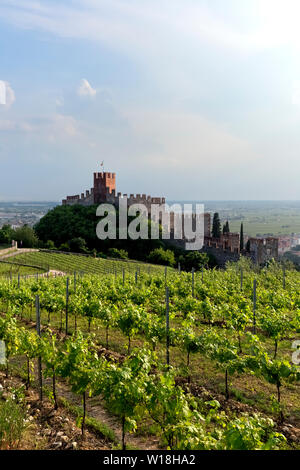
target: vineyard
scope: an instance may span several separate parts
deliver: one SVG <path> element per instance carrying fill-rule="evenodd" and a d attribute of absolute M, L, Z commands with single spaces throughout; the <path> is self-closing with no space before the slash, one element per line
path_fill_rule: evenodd
<path fill-rule="evenodd" d="M 70 274 L 76 272 L 88 274 L 102 275 L 111 274 L 121 274 L 124 270 L 129 273 L 144 272 L 149 274 L 157 272 L 161 272 L 164 268 L 160 266 L 152 265 L 140 262 L 115 260 L 111 259 L 96 258 L 85 255 L 61 253 L 62 252 L 30 251 L 29 252 L 18 254 L 5 260 L 6 264 L 2 262 L 0 257 L 0 275 L 23 275 L 52 270 Z"/>
<path fill-rule="evenodd" d="M 20 374 L 26 388 L 34 387 L 39 392 L 41 400 L 46 388 L 54 409 L 60 407 L 59 388 L 61 383 L 75 396 L 81 398 L 82 410 L 78 423 L 84 440 L 88 418 L 87 406 L 99 406 L 115 418 L 120 430 L 120 440 L 109 445 L 125 448 L 132 445 L 134 435 L 151 448 L 177 450 L 219 450 L 300 449 L 300 376 L 298 342 L 300 334 L 300 273 L 273 263 L 262 269 L 254 268 L 244 261 L 230 265 L 223 271 L 211 270 L 189 273 L 154 268 L 128 269 L 124 276 L 123 263 L 111 262 L 109 271 L 86 274 L 73 264 L 73 255 L 65 255 L 65 277 L 8 279 L 0 279 L 0 338 L 5 342 L 7 362 L 3 367 L 7 377 Z M 63 269 L 54 255 L 36 252 L 14 257 L 36 263 L 44 259 L 52 268 Z M 110 261 L 94 259 L 94 268 Z"/>

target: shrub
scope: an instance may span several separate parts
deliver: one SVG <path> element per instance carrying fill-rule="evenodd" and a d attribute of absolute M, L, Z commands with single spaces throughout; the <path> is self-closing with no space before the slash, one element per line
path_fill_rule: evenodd
<path fill-rule="evenodd" d="M 109 248 L 107 253 L 109 257 L 121 259 L 128 259 L 128 253 L 126 250 L 114 248 Z"/>
<path fill-rule="evenodd" d="M 209 261 L 208 255 L 205 253 L 201 253 L 198 251 L 190 251 L 185 255 L 180 257 L 179 260 L 183 269 L 187 271 L 191 271 L 193 269 L 198 270 L 202 268 L 202 266 L 205 267 L 208 265 Z"/>
<path fill-rule="evenodd" d="M 148 257 L 148 261 L 151 263 L 156 264 L 160 264 L 170 266 L 174 266 L 175 264 L 175 256 L 173 251 L 169 250 L 165 250 L 162 248 L 158 248 L 154 250 L 149 253 Z"/>
<path fill-rule="evenodd" d="M 87 251 L 86 240 L 81 237 L 77 237 L 68 241 L 69 248 L 71 252 L 86 253 Z"/>

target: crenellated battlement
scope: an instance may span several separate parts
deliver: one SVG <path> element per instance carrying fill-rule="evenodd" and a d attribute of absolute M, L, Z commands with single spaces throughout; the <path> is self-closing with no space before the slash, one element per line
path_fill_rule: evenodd
<path fill-rule="evenodd" d="M 79 195 L 69 196 L 62 200 L 62 205 L 71 205 L 78 204 L 87 205 L 98 204 L 107 202 L 118 206 L 120 198 L 121 199 L 127 198 L 127 203 L 128 207 L 134 204 L 145 204 L 149 209 L 151 204 L 156 204 L 161 205 L 165 204 L 165 197 L 154 197 L 144 194 L 131 194 L 129 196 L 120 192 L 116 192 L 116 173 L 112 172 L 101 172 L 94 172 L 93 179 L 94 184 L 92 188 Z"/>

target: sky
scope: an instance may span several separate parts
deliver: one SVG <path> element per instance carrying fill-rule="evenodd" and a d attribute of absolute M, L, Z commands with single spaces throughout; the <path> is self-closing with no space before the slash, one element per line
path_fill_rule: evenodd
<path fill-rule="evenodd" d="M 60 200 L 68 195 L 81 193 L 92 186 L 93 171 L 101 171 L 100 164 L 104 160 L 104 169 L 117 173 L 117 190 L 126 193 L 143 193 L 179 200 L 300 200 L 300 56 L 300 0 L 0 0 L 0 200 Z M 5 105 L 1 99 L 1 84 L 5 86 Z"/>

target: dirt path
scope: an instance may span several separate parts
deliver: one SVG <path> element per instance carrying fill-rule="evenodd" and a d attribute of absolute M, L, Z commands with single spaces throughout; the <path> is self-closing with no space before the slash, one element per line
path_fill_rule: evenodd
<path fill-rule="evenodd" d="M 53 409 L 53 405 L 50 400 L 44 397 L 43 402 L 39 401 L 38 391 L 31 387 L 24 391 L 23 399 L 26 404 L 26 417 L 27 425 L 24 431 L 20 442 L 14 442 L 10 444 L 9 449 L 36 450 L 71 450 L 75 449 L 86 450 L 108 450 L 112 447 L 111 443 L 90 428 L 86 429 L 84 438 L 81 434 L 81 429 L 76 426 L 76 418 L 68 409 L 60 407 L 57 411 Z M 19 389 L 22 385 L 22 379 L 17 376 L 10 376 L 7 378 L 4 372 L 0 371 L 1 401 L 10 398 L 13 394 L 15 389 Z M 3 449 L 0 442 L 1 451 Z"/>
<path fill-rule="evenodd" d="M 86 403 L 87 415 L 106 425 L 113 431 L 118 441 L 121 443 L 122 439 L 121 427 L 121 423 L 118 417 L 110 413 L 106 408 L 100 397 L 93 397 L 91 398 L 87 398 Z M 126 444 L 133 448 L 141 450 L 160 450 L 159 444 L 160 440 L 158 436 L 148 435 L 131 434 L 127 433 L 126 438 Z M 56 386 L 57 396 L 64 398 L 73 405 L 82 406 L 81 397 L 72 392 L 68 384 L 63 380 L 56 378 Z M 17 358 L 12 358 L 11 362 L 19 365 L 25 363 L 25 358 L 21 357 Z M 43 378 L 43 385 L 47 385 L 52 390 L 52 378 Z M 37 377 L 37 370 L 35 366 L 35 377 Z"/>
<path fill-rule="evenodd" d="M 121 424 L 119 419 L 107 410 L 99 397 L 95 397 L 91 398 L 88 398 L 86 403 L 88 416 L 89 416 L 107 425 L 112 430 L 113 430 L 119 442 L 121 442 L 122 437 L 121 432 Z M 155 436 L 150 435 L 144 436 L 128 433 L 126 436 L 126 444 L 136 449 L 145 450 L 155 450 L 159 449 L 159 439 Z M 81 398 L 77 395 L 71 392 L 68 385 L 61 381 L 57 381 L 57 392 L 58 396 L 65 398 L 71 403 L 78 406 L 82 406 Z M 44 379 L 44 384 L 51 386 L 51 379 Z"/>
<path fill-rule="evenodd" d="M 51 277 L 66 276 L 67 274 L 65 272 L 57 270 L 48 270 L 50 271 L 40 274 L 39 273 L 39 277 Z"/>
<path fill-rule="evenodd" d="M 11 257 L 13 257 L 17 255 L 26 253 L 31 252 L 36 252 L 40 250 L 36 249 L 29 249 L 31 248 L 25 249 L 26 248 L 22 249 L 18 249 L 9 253 L 2 255 L 0 250 L 0 259 L 5 259 Z"/>

